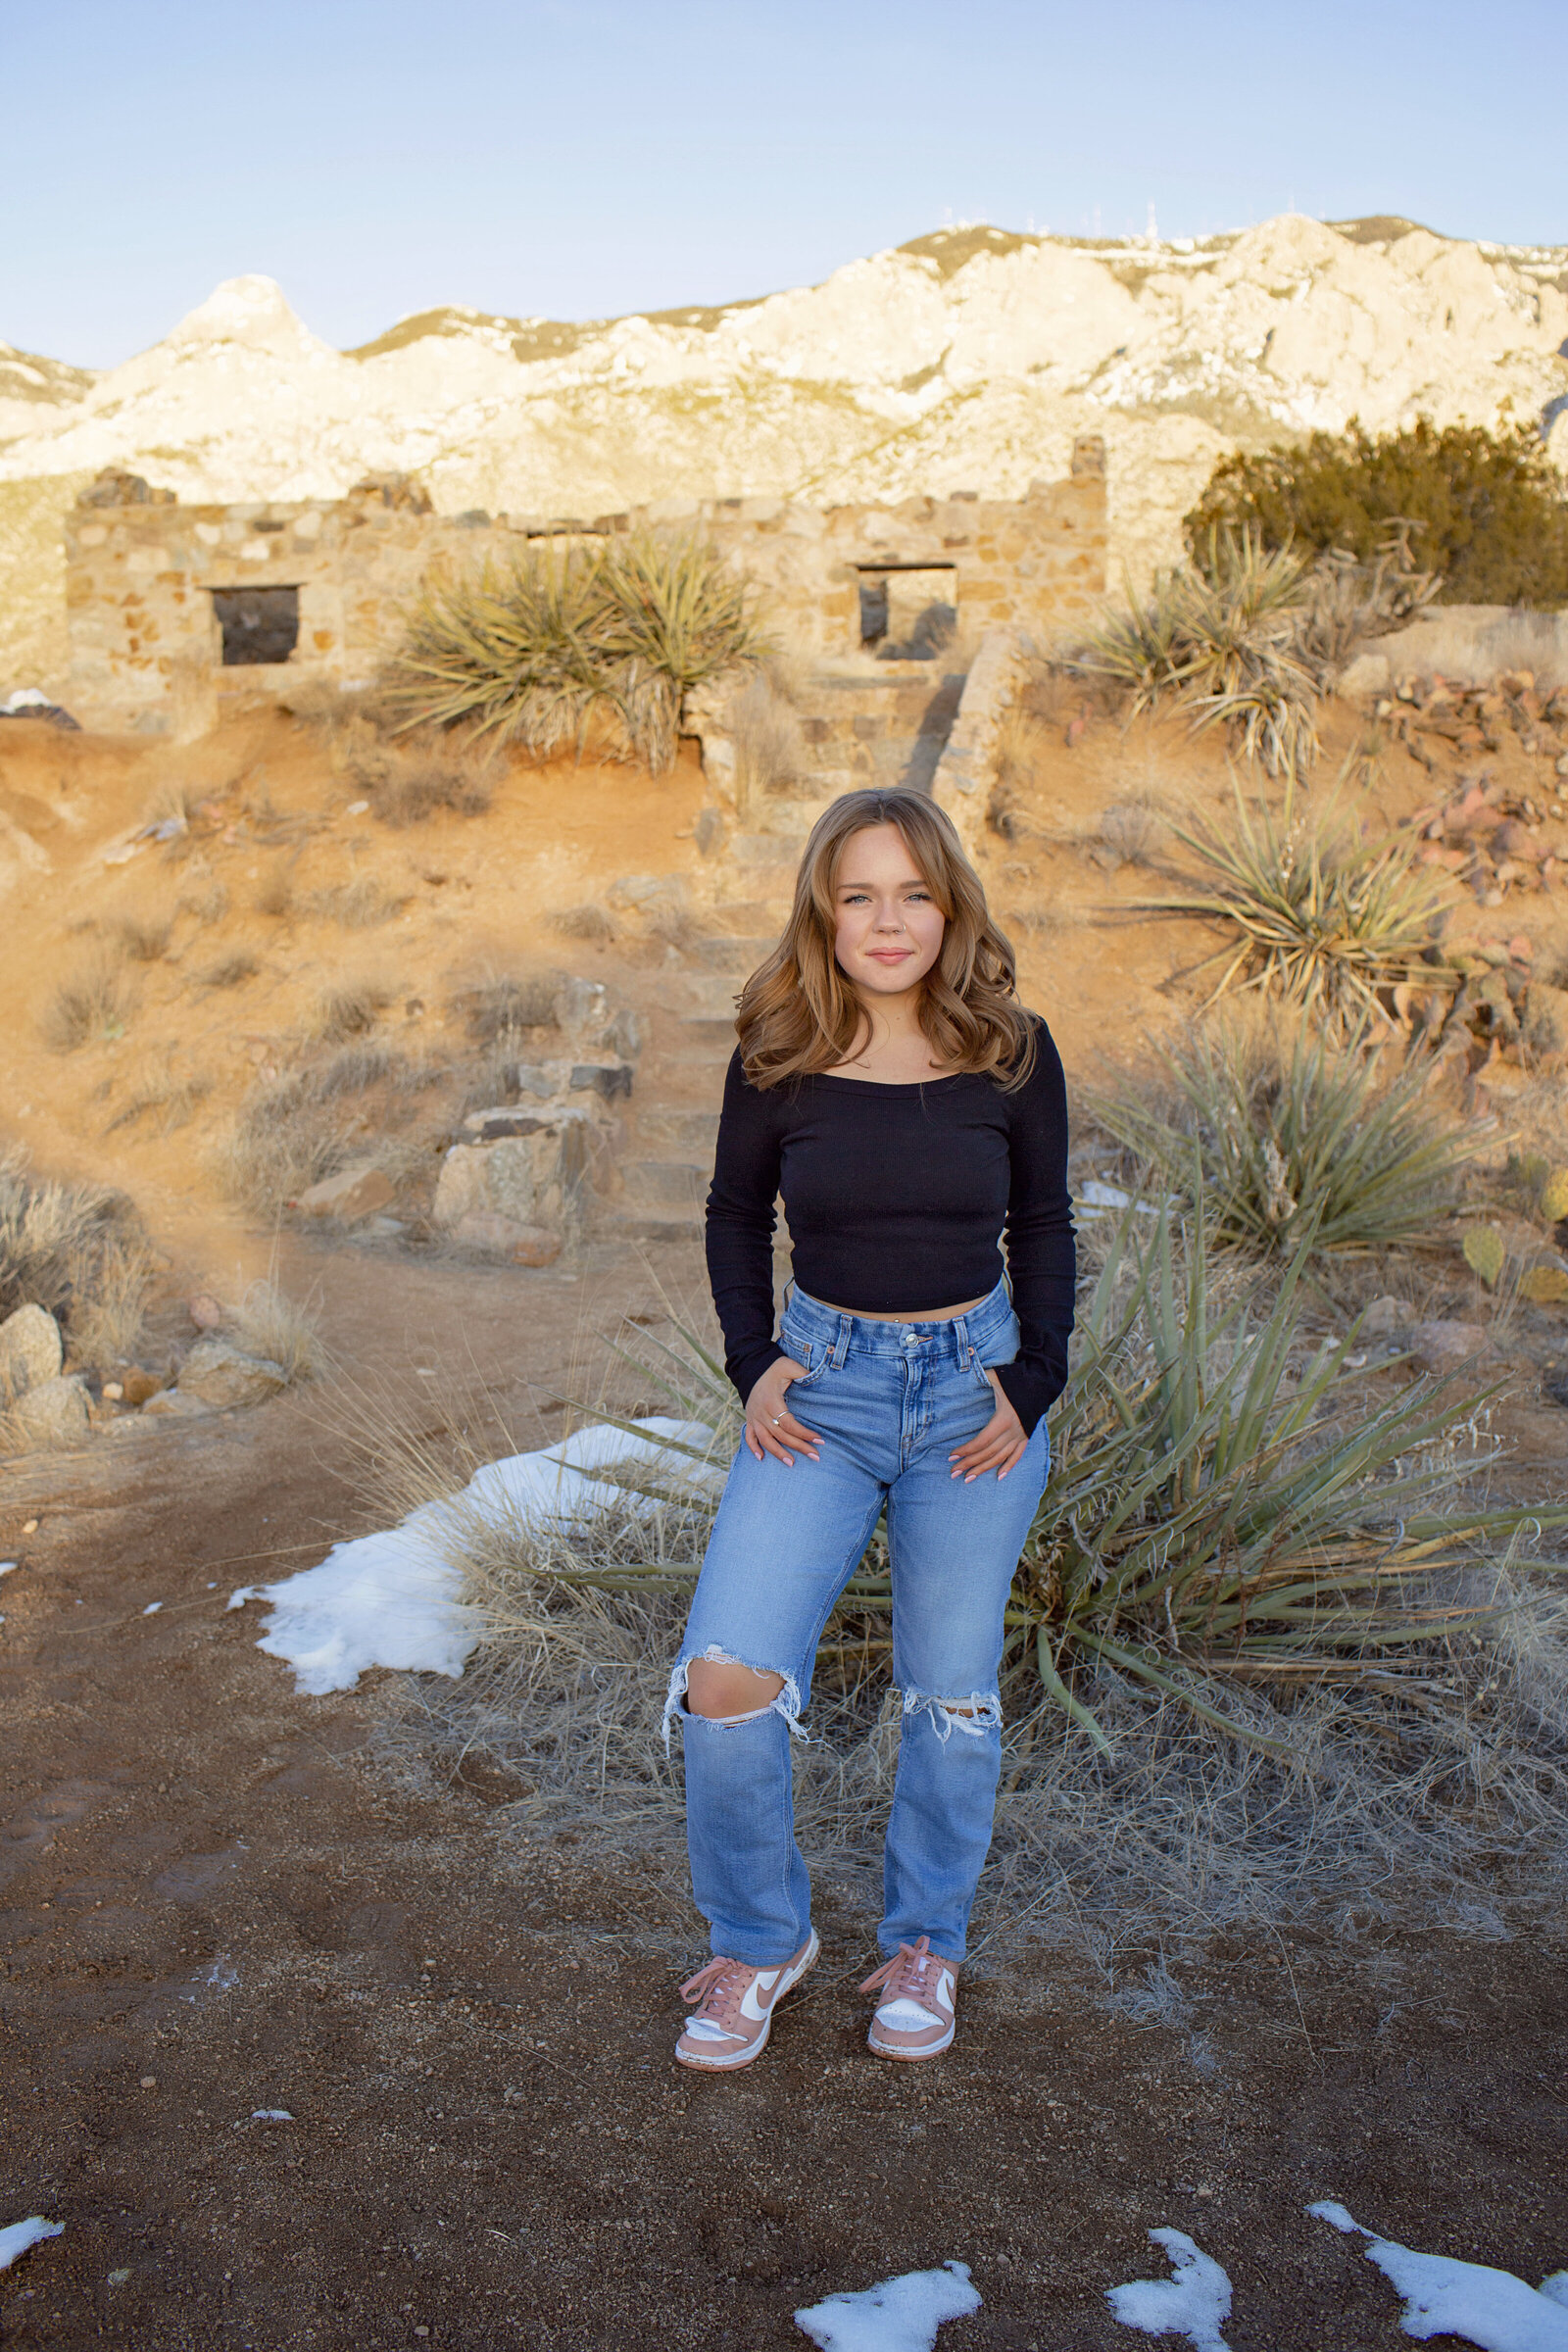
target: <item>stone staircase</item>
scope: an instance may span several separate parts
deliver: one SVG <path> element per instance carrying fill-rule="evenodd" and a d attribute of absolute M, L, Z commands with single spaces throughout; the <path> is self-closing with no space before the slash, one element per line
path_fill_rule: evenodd
<path fill-rule="evenodd" d="M 644 1243 L 700 1240 L 725 1073 L 734 1046 L 734 1000 L 743 981 L 774 946 L 790 910 L 798 866 L 810 825 L 845 791 L 881 784 L 928 788 L 956 715 L 965 677 L 931 662 L 899 662 L 821 673 L 810 680 L 803 720 L 808 761 L 791 785 L 753 802 L 713 849 L 710 901 L 695 918 L 699 924 L 663 969 L 638 975 L 632 995 L 645 1034 L 624 1124 L 621 1189 L 606 1200 L 594 1221 L 597 1234 Z"/>

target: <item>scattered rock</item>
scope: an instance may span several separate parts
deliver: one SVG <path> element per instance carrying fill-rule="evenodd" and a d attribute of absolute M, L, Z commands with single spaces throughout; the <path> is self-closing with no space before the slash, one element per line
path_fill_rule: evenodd
<path fill-rule="evenodd" d="M 39 1305 L 28 1303 L 18 1308 L 0 1324 L 0 1396 L 15 1401 L 61 1374 L 64 1357 L 60 1329 L 54 1317 Z"/>
<path fill-rule="evenodd" d="M 611 1064 L 574 1064 L 571 1069 L 569 1083 L 571 1091 L 594 1091 L 606 1102 L 631 1097 L 633 1072 L 629 1064 L 621 1062 Z"/>
<path fill-rule="evenodd" d="M 188 1300 L 188 1311 L 191 1321 L 199 1330 L 210 1331 L 220 1329 L 227 1319 L 226 1310 L 214 1294 L 199 1293 Z"/>
<path fill-rule="evenodd" d="M 1371 1301 L 1360 1318 L 1360 1337 L 1367 1339 L 1387 1338 L 1403 1332 L 1413 1319 L 1413 1311 L 1406 1301 L 1391 1295 L 1383 1295 Z"/>
<path fill-rule="evenodd" d="M 491 1142 L 506 1137 L 525 1137 L 543 1131 L 549 1123 L 536 1112 L 501 1106 L 466 1113 L 463 1123 L 466 1132 L 479 1142 Z M 542 1065 L 522 1065 L 518 1071 L 519 1083 L 526 1085 L 535 1074 L 542 1074 Z M 530 1087 L 529 1091 L 541 1092 L 554 1090 Z"/>
<path fill-rule="evenodd" d="M 562 1237 L 548 1228 L 525 1223 L 493 1211 L 473 1210 L 461 1217 L 453 1229 L 453 1238 L 465 1246 L 528 1266 L 543 1266 L 553 1263 L 562 1250 Z"/>
<path fill-rule="evenodd" d="M 218 1410 L 260 1403 L 287 1386 L 287 1373 L 275 1362 L 247 1354 L 231 1343 L 210 1338 L 197 1343 L 186 1358 L 178 1375 L 178 1392 Z"/>
<path fill-rule="evenodd" d="M 1339 677 L 1335 691 L 1344 699 L 1362 700 L 1388 694 L 1391 682 L 1391 664 L 1387 655 L 1363 654 L 1351 662 Z"/>
<path fill-rule="evenodd" d="M 143 1407 L 163 1389 L 163 1383 L 159 1376 L 138 1367 L 132 1367 L 123 1374 L 121 1384 L 125 1403 L 133 1407 Z"/>
<path fill-rule="evenodd" d="M 382 1169 L 363 1162 L 312 1186 L 298 1198 L 294 1205 L 308 1215 L 333 1218 L 343 1222 L 353 1222 L 386 1206 L 395 1198 L 395 1188 Z"/>
<path fill-rule="evenodd" d="M 1474 1359 L 1493 1350 L 1489 1333 L 1480 1326 L 1453 1319 L 1440 1319 L 1413 1324 L 1402 1335 L 1404 1344 L 1420 1369 L 1440 1377 L 1454 1374 Z"/>
<path fill-rule="evenodd" d="M 519 1224 L 557 1230 L 568 1216 L 595 1144 L 587 1111 L 559 1110 L 532 1123 L 532 1132 L 503 1134 L 497 1141 L 456 1144 L 443 1161 L 432 1208 L 433 1223 L 451 1232 L 471 1212 L 493 1212 Z"/>
<path fill-rule="evenodd" d="M 1530 984 L 1526 1001 L 1522 1035 L 1527 1049 L 1538 1058 L 1544 1060 L 1568 1054 L 1568 990 L 1536 980 Z"/>
<path fill-rule="evenodd" d="M 83 1378 L 76 1375 L 49 1377 L 30 1389 L 14 1405 L 7 1419 L 12 1444 L 21 1448 L 46 1448 L 70 1446 L 84 1442 L 90 1429 L 89 1404 Z"/>
<path fill-rule="evenodd" d="M 186 1417 L 199 1417 L 213 1413 L 217 1408 L 192 1394 L 186 1394 L 176 1389 L 158 1391 L 145 1404 L 140 1418 L 172 1416 Z M 122 1426 L 132 1426 L 127 1422 Z"/>

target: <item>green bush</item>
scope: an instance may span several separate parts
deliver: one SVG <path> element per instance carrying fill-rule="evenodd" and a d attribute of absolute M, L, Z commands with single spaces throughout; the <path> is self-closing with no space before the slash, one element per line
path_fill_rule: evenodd
<path fill-rule="evenodd" d="M 1353 419 L 1343 435 L 1315 432 L 1304 444 L 1233 455 L 1220 461 L 1199 505 L 1183 520 L 1192 561 L 1202 568 L 1207 551 L 1227 533 L 1256 532 L 1265 547 L 1310 554 L 1344 549 L 1365 563 L 1387 546 L 1396 524 L 1405 523 L 1412 560 L 1443 577 L 1438 601 L 1555 607 L 1568 601 L 1568 503 L 1535 427 L 1435 426 L 1429 421 L 1374 437 Z"/>

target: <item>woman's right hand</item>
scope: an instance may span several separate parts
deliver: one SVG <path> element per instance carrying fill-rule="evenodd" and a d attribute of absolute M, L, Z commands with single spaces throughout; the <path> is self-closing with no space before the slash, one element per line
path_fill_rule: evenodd
<path fill-rule="evenodd" d="M 796 1452 L 817 1461 L 819 1439 L 790 1414 L 786 1399 L 788 1386 L 805 1375 L 805 1366 L 787 1357 L 776 1360 L 755 1385 L 747 1399 L 744 1436 L 746 1445 L 760 1462 L 768 1454 L 792 1468 Z"/>

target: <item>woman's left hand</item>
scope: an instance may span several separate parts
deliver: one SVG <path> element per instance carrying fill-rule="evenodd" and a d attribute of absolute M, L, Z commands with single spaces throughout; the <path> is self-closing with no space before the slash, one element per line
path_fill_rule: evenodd
<path fill-rule="evenodd" d="M 995 1372 L 988 1369 L 987 1376 L 998 1400 L 996 1413 L 980 1432 L 951 1454 L 954 1479 L 961 1476 L 966 1484 L 994 1469 L 1001 1480 L 1021 1460 L 1029 1442 L 1016 1412 L 1002 1388 Z"/>

